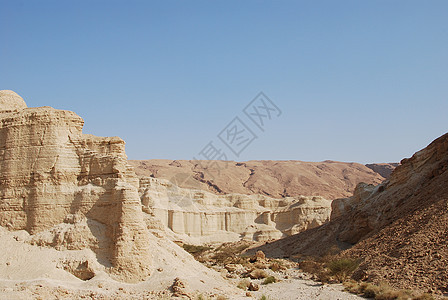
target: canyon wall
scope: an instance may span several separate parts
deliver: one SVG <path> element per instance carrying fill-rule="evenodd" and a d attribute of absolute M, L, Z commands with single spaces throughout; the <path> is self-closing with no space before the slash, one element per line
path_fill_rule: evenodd
<path fill-rule="evenodd" d="M 356 188 L 352 197 L 334 200 L 332 204 L 333 209 L 330 222 L 317 227 L 252 250 L 253 251 L 262 250 L 268 255 L 281 257 L 299 255 L 323 255 L 345 249 L 339 256 L 355 258 L 361 263 L 353 275 L 353 279 L 373 281 L 377 283 L 386 282 L 397 288 L 404 289 L 416 289 L 443 294 L 447 293 L 448 272 L 447 267 L 448 261 L 448 133 L 435 140 L 425 148 L 417 152 L 410 158 L 403 159 L 392 173 L 389 179 L 378 185 L 360 184 Z"/>
<path fill-rule="evenodd" d="M 36 234 L 61 223 L 72 224 L 86 219 L 96 222 L 105 228 L 106 242 L 99 243 L 93 235 L 93 240 L 84 240 L 82 235 L 74 236 L 79 240 L 70 242 L 72 248 L 80 248 L 91 247 L 111 263 L 111 271 L 124 280 L 131 281 L 141 280 L 149 275 L 150 251 L 147 240 L 146 224 L 143 219 L 138 191 L 138 180 L 127 162 L 124 141 L 117 137 L 109 138 L 96 137 L 82 133 L 83 119 L 71 111 L 57 110 L 50 107 L 28 108 L 22 98 L 11 91 L 0 91 L 0 225 L 12 230 L 26 230 L 32 234 Z"/>
<path fill-rule="evenodd" d="M 309 197 L 301 196 L 278 199 L 262 195 L 250 195 L 236 194 L 218 195 L 201 190 L 179 188 L 167 180 L 142 176 L 140 180 L 140 194 L 142 203 L 146 211 L 160 221 L 167 228 L 174 232 L 178 238 L 188 241 L 205 242 L 219 242 L 243 239 L 262 241 L 274 239 L 293 234 L 321 225 L 329 220 L 331 211 L 331 201 L 321 197 L 313 196 Z"/>

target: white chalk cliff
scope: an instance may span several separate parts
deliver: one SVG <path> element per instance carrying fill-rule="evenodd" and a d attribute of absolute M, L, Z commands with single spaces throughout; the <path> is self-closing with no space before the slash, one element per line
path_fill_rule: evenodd
<path fill-rule="evenodd" d="M 111 271 L 124 280 L 133 281 L 149 276 L 150 256 L 145 223 L 142 216 L 140 200 L 138 194 L 138 180 L 127 163 L 124 141 L 117 137 L 109 138 L 96 137 L 82 133 L 83 119 L 71 111 L 57 110 L 50 107 L 28 108 L 22 98 L 11 91 L 0 91 L 0 225 L 12 230 L 26 230 L 33 235 L 61 223 L 73 224 L 86 218 L 103 228 L 107 239 L 102 243 L 93 235 L 90 240 L 81 235 L 67 236 L 61 239 L 61 243 L 67 243 L 67 239 L 71 239 L 69 243 L 71 249 L 92 248 L 112 263 Z"/>
<path fill-rule="evenodd" d="M 141 177 L 140 182 L 140 187 L 139 191 L 145 211 L 154 216 L 179 239 L 195 243 L 231 241 L 241 239 L 264 241 L 275 239 L 294 234 L 320 225 L 329 221 L 331 210 L 331 201 L 316 196 L 312 197 L 301 196 L 278 199 L 262 195 L 249 195 L 237 194 L 217 195 L 206 191 L 200 190 L 179 188 L 167 180 L 147 177 Z"/>

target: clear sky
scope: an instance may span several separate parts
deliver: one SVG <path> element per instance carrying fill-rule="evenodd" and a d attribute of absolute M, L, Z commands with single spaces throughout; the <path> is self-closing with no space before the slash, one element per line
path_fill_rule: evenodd
<path fill-rule="evenodd" d="M 211 141 L 223 151 L 230 152 L 216 137 L 234 117 L 239 117 L 258 137 L 237 156 L 229 154 L 228 159 L 241 161 L 256 159 L 321 161 L 392 162 L 408 157 L 448 130 L 448 1 L 333 1 L 45 1 L 0 1 L 0 89 L 11 89 L 20 94 L 30 106 L 48 106 L 75 111 L 86 120 L 84 132 L 102 136 L 119 136 L 126 140 L 128 157 L 132 159 L 166 158 L 171 159 L 192 159 Z M 266 123 L 265 132 L 260 131 L 241 111 L 262 90 L 283 113 Z"/>

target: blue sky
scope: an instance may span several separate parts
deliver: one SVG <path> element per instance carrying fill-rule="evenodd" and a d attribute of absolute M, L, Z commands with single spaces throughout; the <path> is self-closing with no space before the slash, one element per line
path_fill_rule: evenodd
<path fill-rule="evenodd" d="M 19 93 L 30 106 L 48 106 L 75 111 L 86 120 L 84 132 L 102 136 L 119 136 L 126 140 L 128 157 L 132 159 L 166 158 L 171 159 L 190 159 L 198 154 L 210 140 L 224 151 L 230 152 L 217 138 L 217 134 L 237 115 L 259 136 L 238 156 L 228 155 L 228 159 L 241 161 L 255 159 L 321 161 L 392 162 L 408 157 L 448 130 L 448 1 L 151 1 L 0 1 L 0 89 L 12 89 Z M 263 133 L 243 115 L 242 110 L 261 90 L 283 111 L 280 116 L 269 121 Z"/>

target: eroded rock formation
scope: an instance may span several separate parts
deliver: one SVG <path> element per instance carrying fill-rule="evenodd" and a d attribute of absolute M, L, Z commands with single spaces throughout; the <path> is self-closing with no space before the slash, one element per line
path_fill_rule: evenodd
<path fill-rule="evenodd" d="M 87 218 L 104 227 L 107 240 L 100 243 L 91 235 L 89 239 L 79 235 L 77 243 L 70 243 L 72 248 L 92 247 L 107 258 L 112 264 L 112 271 L 124 280 L 133 281 L 147 277 L 149 273 L 149 248 L 147 240 L 146 226 L 141 213 L 141 207 L 138 191 L 138 180 L 127 163 L 124 141 L 117 137 L 109 138 L 96 137 L 82 133 L 83 119 L 71 111 L 57 110 L 50 107 L 28 108 L 22 98 L 11 91 L 0 91 L 0 225 L 12 230 L 26 229 L 29 233 L 36 234 L 61 223 L 76 223 L 72 220 Z"/>
<path fill-rule="evenodd" d="M 331 201 L 318 196 L 310 197 L 301 196 L 278 199 L 262 195 L 250 195 L 236 194 L 218 195 L 201 190 L 179 188 L 167 180 L 147 177 L 141 177 L 140 182 L 140 191 L 141 199 L 146 211 L 151 214 L 180 238 L 187 236 L 198 242 L 219 242 L 237 240 L 241 238 L 260 241 L 270 240 L 293 234 L 321 225 L 329 220 L 331 209 Z"/>

